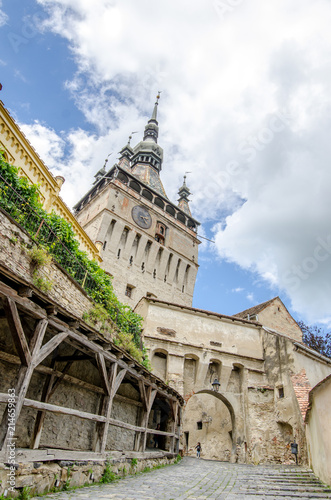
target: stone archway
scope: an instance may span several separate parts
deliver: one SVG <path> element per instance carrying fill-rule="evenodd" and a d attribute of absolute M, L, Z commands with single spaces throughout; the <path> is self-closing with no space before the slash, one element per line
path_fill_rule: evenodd
<path fill-rule="evenodd" d="M 192 395 L 187 401 L 184 413 L 183 421 L 184 443 L 186 451 L 190 454 L 194 454 L 194 448 L 198 441 L 202 443 L 202 455 L 204 458 L 225 461 L 236 462 L 237 429 L 235 413 L 233 406 L 229 400 L 221 393 L 216 393 L 211 390 L 201 390 Z"/>

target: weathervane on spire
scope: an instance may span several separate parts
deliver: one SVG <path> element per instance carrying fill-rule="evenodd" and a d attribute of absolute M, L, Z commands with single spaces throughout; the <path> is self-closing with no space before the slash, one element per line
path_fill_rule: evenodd
<path fill-rule="evenodd" d="M 129 146 L 130 144 L 130 140 L 131 142 L 132 137 L 135 133 L 139 133 L 137 131 L 133 131 L 129 136 L 128 143 Z"/>
<path fill-rule="evenodd" d="M 106 160 L 105 158 L 105 162 L 103 168 L 104 170 L 106 166 L 107 165 L 109 156 L 114 153 L 112 153 L 112 152 L 108 154 Z"/>

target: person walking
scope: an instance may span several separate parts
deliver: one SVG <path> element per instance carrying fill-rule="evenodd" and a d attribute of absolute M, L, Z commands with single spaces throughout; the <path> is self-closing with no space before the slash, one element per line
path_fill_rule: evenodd
<path fill-rule="evenodd" d="M 195 448 L 197 451 L 197 458 L 200 459 L 201 448 L 201 444 L 202 443 L 198 442 Z"/>

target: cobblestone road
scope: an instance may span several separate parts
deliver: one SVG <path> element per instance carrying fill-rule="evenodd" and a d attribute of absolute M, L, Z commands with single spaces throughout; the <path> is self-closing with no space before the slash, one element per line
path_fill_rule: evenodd
<path fill-rule="evenodd" d="M 230 500 L 239 498 L 250 499 L 311 499 L 326 498 L 331 499 L 331 490 L 318 481 L 309 469 L 293 466 L 256 466 L 232 464 L 186 457 L 178 464 L 135 476 L 129 476 L 108 485 L 97 485 L 76 490 L 49 495 L 46 499 L 67 500 L 120 500 L 162 500 L 207 499 L 211 500 L 222 499 Z"/>

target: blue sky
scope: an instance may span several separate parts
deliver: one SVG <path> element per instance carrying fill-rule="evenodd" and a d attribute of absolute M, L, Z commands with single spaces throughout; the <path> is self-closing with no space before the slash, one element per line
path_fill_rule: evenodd
<path fill-rule="evenodd" d="M 330 33 L 331 9 L 328 0 L 312 3 L 307 0 L 232 1 L 226 0 L 169 1 L 161 7 L 151 0 L 100 1 L 96 4 L 83 0 L 1 0 L 0 5 L 0 64 L 1 98 L 53 173 L 62 175 L 67 179 L 61 192 L 70 207 L 89 189 L 93 176 L 110 152 L 113 162 L 132 130 L 139 131 L 133 139 L 140 140 L 158 90 L 163 90 L 159 108 L 160 143 L 166 155 L 161 176 L 168 195 L 174 202 L 185 171 L 190 171 L 187 181 L 192 193 L 191 209 L 195 217 L 202 222 L 201 235 L 216 241 L 212 244 L 203 239 L 199 255 L 199 270 L 193 306 L 232 315 L 278 294 L 296 319 L 330 325 L 331 260 L 330 229 L 330 107 Z"/>

